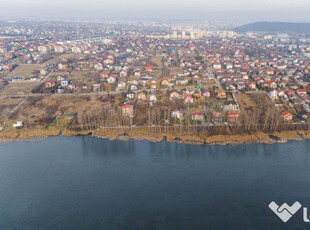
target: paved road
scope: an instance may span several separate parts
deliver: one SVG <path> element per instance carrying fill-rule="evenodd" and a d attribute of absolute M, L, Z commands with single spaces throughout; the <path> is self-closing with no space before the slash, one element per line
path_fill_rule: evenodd
<path fill-rule="evenodd" d="M 210 77 L 214 80 L 216 84 L 219 89 L 223 90 L 223 88 L 221 84 L 218 80 L 218 78 L 217 80 L 213 73 L 212 69 L 208 64 L 208 72 Z"/>

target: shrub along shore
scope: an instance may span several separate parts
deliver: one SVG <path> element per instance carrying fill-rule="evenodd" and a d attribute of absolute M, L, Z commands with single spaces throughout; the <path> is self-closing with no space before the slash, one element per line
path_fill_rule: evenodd
<path fill-rule="evenodd" d="M 166 138 L 168 142 L 191 144 L 225 145 L 230 144 L 235 145 L 239 144 L 262 143 L 270 144 L 277 143 L 284 143 L 291 140 L 297 140 L 310 139 L 310 130 L 299 130 L 267 132 L 260 132 L 262 131 L 240 134 L 230 134 L 206 135 L 203 133 L 193 134 L 177 132 L 173 133 L 151 132 L 147 129 L 121 130 L 84 130 L 76 131 L 67 129 L 63 130 L 51 129 L 47 130 L 43 129 L 22 129 L 20 130 L 7 130 L 0 132 L 0 142 L 6 142 L 30 140 L 37 138 L 43 138 L 53 136 L 57 136 L 61 134 L 65 136 L 82 136 L 89 135 L 100 138 L 112 140 L 123 140 L 125 141 L 130 139 L 139 140 L 146 140 L 154 142 L 160 142 Z"/>

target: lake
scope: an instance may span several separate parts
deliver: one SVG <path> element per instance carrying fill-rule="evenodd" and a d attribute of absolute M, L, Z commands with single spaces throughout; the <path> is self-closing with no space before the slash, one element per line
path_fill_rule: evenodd
<path fill-rule="evenodd" d="M 309 229 L 310 225 L 303 222 L 301 209 L 285 224 L 267 207 L 272 200 L 280 205 L 285 202 L 291 205 L 297 200 L 305 207 L 310 207 L 310 141 L 308 140 L 269 145 L 259 144 L 229 146 L 189 145 L 163 142 L 155 143 L 144 141 L 110 141 L 89 136 L 79 137 L 67 137 L 60 136 L 29 141 L 0 144 L 0 229 L 106 229 L 110 230 L 169 229 Z"/>

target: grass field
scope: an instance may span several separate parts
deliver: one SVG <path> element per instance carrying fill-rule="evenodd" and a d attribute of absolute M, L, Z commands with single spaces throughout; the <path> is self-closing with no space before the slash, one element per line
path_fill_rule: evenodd
<path fill-rule="evenodd" d="M 63 129 L 69 127 L 71 125 L 75 118 L 75 116 L 56 116 L 55 120 L 50 124 L 49 124 L 48 128 L 53 127 L 60 129 Z"/>

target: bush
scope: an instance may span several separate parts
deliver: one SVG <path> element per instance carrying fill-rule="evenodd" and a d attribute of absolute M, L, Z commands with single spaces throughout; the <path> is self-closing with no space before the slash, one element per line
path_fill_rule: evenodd
<path fill-rule="evenodd" d="M 46 108 L 46 113 L 50 116 L 56 113 L 58 109 L 58 106 L 56 105 L 51 105 Z"/>

